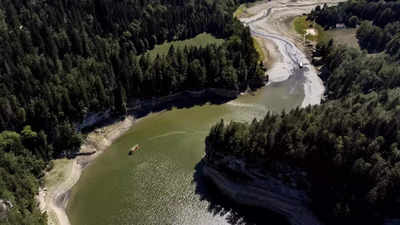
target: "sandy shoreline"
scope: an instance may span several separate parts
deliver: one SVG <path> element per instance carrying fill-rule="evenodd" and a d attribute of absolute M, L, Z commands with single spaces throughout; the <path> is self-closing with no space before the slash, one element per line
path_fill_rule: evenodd
<path fill-rule="evenodd" d="M 93 154 L 82 154 L 73 159 L 61 159 L 53 160 L 54 166 L 51 170 L 46 173 L 44 178 L 45 182 L 44 187 L 39 189 L 39 193 L 36 197 L 42 212 L 47 212 L 49 225 L 69 225 L 71 224 L 66 213 L 66 208 L 68 203 L 70 190 L 78 181 L 84 169 L 99 155 L 105 150 L 119 137 L 129 130 L 134 123 L 141 119 L 136 119 L 129 114 L 123 121 L 110 119 L 109 125 L 96 129 L 88 134 L 86 139 L 80 149 L 79 153 L 89 153 L 96 152 Z M 163 97 L 156 99 L 145 100 L 134 103 L 129 111 L 142 110 L 146 111 L 146 107 L 153 107 L 159 105 L 161 106 L 170 102 L 179 101 L 182 96 L 192 98 L 203 98 L 210 95 L 230 98 L 239 94 L 234 91 L 222 89 L 211 88 L 200 91 L 186 91 Z"/>
<path fill-rule="evenodd" d="M 96 151 L 95 154 L 88 156 L 78 156 L 74 159 L 70 160 L 64 159 L 54 161 L 56 166 L 45 175 L 45 188 L 39 190 L 37 198 L 39 202 L 41 210 L 48 213 L 48 225 L 71 225 L 65 210 L 68 201 L 68 193 L 73 186 L 77 183 L 82 173 L 86 166 L 111 145 L 113 141 L 125 133 L 133 125 L 135 120 L 131 115 L 123 120 L 95 130 L 90 133 L 84 143 L 81 147 L 80 152 L 89 152 Z M 285 72 L 290 70 L 287 57 L 282 52 L 282 46 L 280 46 L 273 40 L 262 39 L 263 41 L 262 45 L 264 51 L 269 51 L 270 57 L 275 60 L 271 62 L 270 68 L 267 72 L 270 77 L 270 82 L 276 82 L 288 79 L 290 74 Z M 304 75 L 306 79 L 304 86 L 305 97 L 302 103 L 302 107 L 310 105 L 320 104 L 324 90 L 323 84 L 314 67 L 310 65 L 310 73 Z M 250 8 L 251 15 L 254 15 L 270 7 L 268 2 L 264 2 L 260 4 Z M 272 30 L 285 36 L 289 33 L 279 31 L 282 29 L 273 29 L 279 22 L 268 25 L 265 20 L 262 25 L 264 31 L 268 32 Z M 281 18 L 272 13 L 273 19 L 277 19 L 283 23 Z M 283 5 L 282 1 L 275 4 Z M 299 13 L 298 7 L 294 12 Z M 305 9 L 310 11 L 310 8 Z"/>
<path fill-rule="evenodd" d="M 65 210 L 68 202 L 68 193 L 71 189 L 78 181 L 84 169 L 98 156 L 111 145 L 113 141 L 125 133 L 133 124 L 135 120 L 132 116 L 128 116 L 123 120 L 101 128 L 99 128 L 89 133 L 85 142 L 81 147 L 80 152 L 82 153 L 96 151 L 96 153 L 88 156 L 78 156 L 72 160 L 60 159 L 65 163 L 58 163 L 55 159 L 55 165 L 53 169 L 47 173 L 45 177 L 46 183 L 45 188 L 39 190 L 39 194 L 37 198 L 39 202 L 39 206 L 42 212 L 48 212 L 48 225 L 71 225 Z"/>

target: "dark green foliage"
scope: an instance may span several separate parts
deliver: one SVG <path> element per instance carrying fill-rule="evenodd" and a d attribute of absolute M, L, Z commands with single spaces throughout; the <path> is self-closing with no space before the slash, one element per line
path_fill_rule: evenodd
<path fill-rule="evenodd" d="M 356 16 L 352 16 L 348 19 L 348 23 L 347 21 L 348 26 L 353 27 L 353 28 L 357 26 L 359 23 L 359 18 Z"/>
<path fill-rule="evenodd" d="M 381 1 L 368 0 L 364 1 L 348 1 L 335 6 L 329 7 L 325 4 L 323 8 L 319 7 L 312 11 L 308 18 L 314 20 L 321 25 L 328 29 L 335 27 L 337 23 L 344 23 L 350 27 L 355 27 L 361 23 L 361 24 L 357 32 L 357 37 L 361 47 L 366 49 L 370 52 L 379 52 L 390 48 L 389 54 L 394 55 L 398 55 L 398 49 L 394 50 L 395 49 L 387 44 L 389 43 L 400 30 L 400 2 L 392 1 Z"/>
<path fill-rule="evenodd" d="M 348 1 L 340 3 L 336 6 L 327 6 L 326 4 L 322 7 L 316 7 L 311 13 L 308 17 L 327 28 L 334 28 L 337 23 L 347 23 L 351 17 L 356 16 L 361 20 L 368 20 L 373 21 L 375 25 L 382 27 L 386 25 L 400 20 L 400 3 L 397 1 L 386 1 L 366 0 L 361 1 Z"/>
<path fill-rule="evenodd" d="M 377 56 L 371 56 L 357 49 L 334 45 L 333 40 L 318 43 L 314 52 L 314 64 L 322 66 L 320 75 L 327 89 L 325 103 L 319 106 L 296 109 L 280 115 L 267 114 L 264 119 L 247 124 L 232 122 L 228 124 L 221 122 L 214 126 L 206 139 L 206 147 L 207 157 L 226 155 L 233 155 L 244 158 L 252 162 L 265 163 L 265 169 L 272 173 L 279 169 L 271 167 L 277 163 L 305 169 L 312 187 L 308 189 L 312 202 L 312 207 L 325 224 L 362 224 L 381 225 L 386 218 L 398 217 L 400 208 L 400 94 L 399 36 L 400 26 L 399 2 L 350 1 L 335 7 L 317 7 L 309 17 L 328 28 L 342 22 L 354 25 L 358 24 L 358 19 L 371 21 L 362 21 L 357 33 L 361 46 L 375 52 L 385 50 L 389 54 L 381 54 Z"/>
<path fill-rule="evenodd" d="M 328 42 L 322 42 L 318 44 L 315 56 L 320 56 L 319 60 L 315 62 L 322 65 L 320 76 L 325 82 L 327 90 L 326 91 L 326 96 L 330 99 L 337 99 L 349 95 L 364 93 L 369 93 L 373 91 L 380 91 L 389 88 L 400 87 L 400 65 L 397 61 L 392 61 L 388 56 L 384 55 L 370 57 L 365 53 L 353 48 L 346 48 L 342 46 L 335 48 L 331 47 L 333 46 L 332 41 Z"/>
<path fill-rule="evenodd" d="M 364 224 L 377 224 L 386 215 L 397 212 L 399 203 L 396 199 L 400 196 L 400 152 L 398 148 L 399 138 L 397 134 L 400 130 L 399 107 L 400 88 L 378 93 L 374 92 L 368 95 L 360 95 L 326 103 L 321 106 L 293 110 L 286 114 L 276 115 L 268 114 L 262 121 L 254 121 L 250 124 L 244 124 L 232 122 L 227 125 L 221 122 L 214 126 L 206 140 L 207 148 L 207 155 L 211 156 L 216 153 L 256 159 L 264 159 L 268 162 L 279 161 L 294 166 L 304 168 L 308 173 L 313 185 L 310 191 L 313 201 L 314 208 L 323 219 L 330 224 L 349 224 L 353 221 Z"/>
<path fill-rule="evenodd" d="M 112 109 L 114 114 L 123 115 L 127 112 L 128 98 L 146 98 L 156 96 L 162 96 L 188 89 L 198 89 L 209 87 L 243 90 L 260 87 L 263 82 L 263 68 L 258 63 L 258 56 L 252 44 L 251 33 L 232 17 L 231 13 L 239 1 L 226 1 L 210 2 L 197 0 L 192 2 L 170 0 L 161 2 L 128 0 L 118 1 L 101 0 L 97 1 L 53 1 L 49 3 L 42 1 L 14 1 L 6 0 L 0 2 L 0 106 L 0 130 L 19 130 L 28 123 L 35 131 L 43 130 L 54 151 L 42 154 L 47 156 L 73 153 L 79 148 L 80 140 L 73 124 L 79 123 L 90 113 Z M 156 44 L 171 40 L 189 38 L 203 32 L 209 32 L 216 36 L 226 38 L 226 43 L 221 46 L 195 47 L 177 50 L 171 50 L 169 55 L 160 57 L 151 61 L 141 53 L 151 48 Z"/>
<path fill-rule="evenodd" d="M 46 224 L 45 216 L 41 215 L 34 201 L 34 196 L 38 189 L 38 181 L 47 162 L 56 156 L 73 156 L 79 149 L 82 142 L 82 136 L 76 127 L 89 113 L 100 112 L 110 109 L 114 115 L 126 115 L 128 106 L 129 98 L 148 98 L 168 95 L 184 90 L 210 87 L 231 89 L 236 91 L 260 87 L 263 83 L 264 69 L 258 62 L 258 55 L 252 44 L 249 30 L 245 28 L 231 14 L 241 0 L 206 1 L 200 0 L 189 1 L 175 0 L 154 1 L 150 0 L 122 0 L 118 1 L 106 0 L 61 0 L 47 1 L 1 0 L 0 5 L 0 133 L 0 195 L 0 199 L 10 200 L 16 207 L 9 213 L 8 222 L 0 221 L 1 225 L 6 224 L 31 225 Z M 167 41 L 191 38 L 204 31 L 227 41 L 221 46 L 212 45 L 202 48 L 194 47 L 176 50 L 172 48 L 168 55 L 151 60 L 143 53 L 156 45 Z"/>
<path fill-rule="evenodd" d="M 2 225 L 20 224 L 27 225 L 41 225 L 47 223 L 46 216 L 40 212 L 38 208 L 36 207 L 37 203 L 34 198 L 37 193 L 39 185 L 39 179 L 43 174 L 42 170 L 45 168 L 45 163 L 26 148 L 39 150 L 43 145 L 41 135 L 34 132 L 29 127 L 25 127 L 21 134 L 15 132 L 7 131 L 0 133 L 0 199 L 9 200 L 14 206 L 8 214 L 7 220 L 0 221 Z"/>
<path fill-rule="evenodd" d="M 400 32 L 400 24 L 399 22 L 387 24 L 383 29 L 377 26 L 372 25 L 372 23 L 367 21 L 363 21 L 357 31 L 357 36 L 359 43 L 361 47 L 366 49 L 371 52 L 379 52 L 383 50 L 387 47 L 388 42 L 390 42 L 397 33 Z"/>
<path fill-rule="evenodd" d="M 400 31 L 399 34 L 398 32 L 388 44 L 386 50 L 388 54 L 392 55 L 395 59 L 399 60 L 400 58 Z"/>

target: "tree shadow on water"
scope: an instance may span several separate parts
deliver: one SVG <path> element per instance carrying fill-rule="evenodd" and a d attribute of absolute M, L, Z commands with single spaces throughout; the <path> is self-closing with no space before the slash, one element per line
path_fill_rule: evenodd
<path fill-rule="evenodd" d="M 201 201 L 206 201 L 209 203 L 208 207 L 208 211 L 215 216 L 219 216 L 224 217 L 229 224 L 234 225 L 289 225 L 285 217 L 270 211 L 266 209 L 245 206 L 238 204 L 224 196 L 218 188 L 208 179 L 204 176 L 202 170 L 204 166 L 204 162 L 200 161 L 195 167 L 195 171 L 193 175 L 193 183 L 195 183 L 195 193 L 199 196 Z"/>
<path fill-rule="evenodd" d="M 105 127 L 107 126 L 123 120 L 127 115 L 132 115 L 135 119 L 139 119 L 145 117 L 150 114 L 165 111 L 171 110 L 175 108 L 179 109 L 190 108 L 196 106 L 202 106 L 207 104 L 214 105 L 221 105 L 225 103 L 234 99 L 234 97 L 225 97 L 214 95 L 209 95 L 197 97 L 186 95 L 182 92 L 179 96 L 172 100 L 161 103 L 153 104 L 155 105 L 150 104 L 144 105 L 138 108 L 128 110 L 126 115 L 113 115 L 108 118 L 95 123 L 95 124 L 86 127 L 81 130 L 82 133 L 87 134 L 96 129 Z M 150 99 L 146 99 L 151 102 L 151 97 Z"/>
<path fill-rule="evenodd" d="M 189 108 L 196 106 L 202 106 L 207 104 L 216 105 L 221 105 L 225 103 L 234 99 L 233 97 L 229 98 L 229 97 L 210 96 L 200 97 L 192 97 L 183 95 L 172 101 L 163 102 L 165 103 L 154 105 L 144 106 L 139 110 L 134 110 L 129 113 L 137 118 L 141 118 L 146 116 L 151 113 L 160 112 L 166 110 L 168 111 L 174 108 L 180 109 Z"/>

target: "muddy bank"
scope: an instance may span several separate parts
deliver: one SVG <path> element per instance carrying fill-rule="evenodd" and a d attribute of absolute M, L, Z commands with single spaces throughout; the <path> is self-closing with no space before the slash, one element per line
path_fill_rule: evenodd
<path fill-rule="evenodd" d="M 42 212 L 47 212 L 48 216 L 48 225 L 71 225 L 65 211 L 65 208 L 68 202 L 69 192 L 72 187 L 76 184 L 80 177 L 84 168 L 106 149 L 106 148 L 110 146 L 112 142 L 123 134 L 133 125 L 135 119 L 131 116 L 127 116 L 124 120 L 116 121 L 111 125 L 100 128 L 88 134 L 86 139 L 80 150 L 81 153 L 94 152 L 94 154 L 87 155 L 83 154 L 72 159 L 67 162 L 68 165 L 61 168 L 57 163 L 52 170 L 63 170 L 56 176 L 62 176 L 62 179 L 58 181 L 50 182 L 40 189 L 37 198 L 39 202 L 39 206 Z"/>
<path fill-rule="evenodd" d="M 76 157 L 68 161 L 68 165 L 64 168 L 60 168 L 56 163 L 52 170 L 62 170 L 62 179 L 40 189 L 37 198 L 41 210 L 48 213 L 48 225 L 71 225 L 65 210 L 68 203 L 70 190 L 78 181 L 83 171 L 90 163 L 113 143 L 113 141 L 125 133 L 134 123 L 137 119 L 145 116 L 149 113 L 157 111 L 161 111 L 173 107 L 190 107 L 196 104 L 203 104 L 207 102 L 222 103 L 230 100 L 236 97 L 241 93 L 234 91 L 222 89 L 210 88 L 199 91 L 185 91 L 164 97 L 147 99 L 143 100 L 137 99 L 131 99 L 128 105 L 129 116 L 122 120 L 112 118 L 112 114 L 110 110 L 103 112 L 89 114 L 82 123 L 76 125 L 77 129 L 82 130 L 93 129 L 87 135 L 87 137 Z M 99 128 L 94 129 L 95 126 Z"/>
<path fill-rule="evenodd" d="M 308 13 L 315 7 L 324 4 L 333 5 L 344 0 L 322 0 L 317 2 L 310 0 L 299 0 L 294 2 L 289 0 L 280 0 L 278 1 L 262 1 L 246 9 L 247 14 L 252 15 L 251 17 L 243 18 L 239 18 L 245 25 L 249 26 L 253 35 L 258 37 L 262 40 L 272 42 L 278 49 L 280 57 L 268 72 L 270 82 L 277 82 L 285 80 L 292 76 L 297 76 L 300 62 L 308 69 L 303 72 L 304 78 L 304 85 L 305 97 L 302 106 L 313 105 L 320 104 L 325 89 L 322 80 L 318 77 L 318 72 L 311 64 L 309 60 L 304 53 L 305 48 L 303 44 L 303 37 L 297 34 L 293 31 L 292 27 L 287 25 L 287 19 Z"/>

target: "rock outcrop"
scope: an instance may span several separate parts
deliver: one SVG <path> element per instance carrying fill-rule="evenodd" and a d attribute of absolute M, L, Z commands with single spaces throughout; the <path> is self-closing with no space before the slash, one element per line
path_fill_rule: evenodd
<path fill-rule="evenodd" d="M 262 169 L 254 167 L 253 165 L 249 168 L 244 160 L 229 156 L 217 161 L 204 158 L 205 164 L 203 168 L 203 174 L 212 181 L 223 194 L 239 204 L 255 207 L 264 208 L 285 216 L 291 225 L 320 225 L 322 224 L 309 208 L 310 200 L 305 191 L 294 187 L 279 180 L 262 172 Z M 302 172 L 297 174 L 304 174 Z"/>

